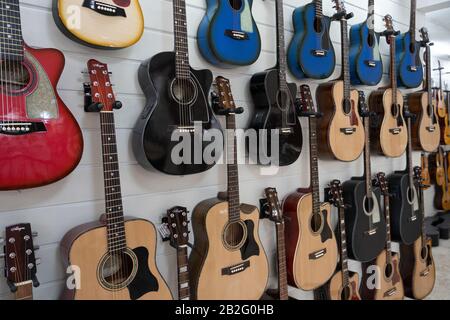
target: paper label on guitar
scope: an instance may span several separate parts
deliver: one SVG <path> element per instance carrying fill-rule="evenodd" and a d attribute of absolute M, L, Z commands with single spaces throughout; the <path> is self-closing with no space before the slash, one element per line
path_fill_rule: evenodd
<path fill-rule="evenodd" d="M 381 220 L 379 203 L 378 202 L 375 193 L 373 193 L 372 196 L 372 198 L 374 202 L 374 207 L 372 211 L 371 220 L 372 218 L 372 223 L 379 223 Z"/>
<path fill-rule="evenodd" d="M 251 10 L 250 5 L 249 5 L 247 0 L 246 0 L 244 4 L 244 8 L 241 14 L 241 30 L 248 33 L 252 33 L 254 32 L 253 27 L 253 22 Z"/>

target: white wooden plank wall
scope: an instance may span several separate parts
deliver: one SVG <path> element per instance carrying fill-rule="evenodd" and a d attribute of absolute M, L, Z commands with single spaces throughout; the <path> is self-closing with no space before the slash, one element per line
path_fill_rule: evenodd
<path fill-rule="evenodd" d="M 81 163 L 71 175 L 59 182 L 52 185 L 32 190 L 5 192 L 0 192 L 0 232 L 8 225 L 28 221 L 40 235 L 36 242 L 42 247 L 38 254 L 42 259 L 38 274 L 42 285 L 34 291 L 37 299 L 57 299 L 64 284 L 64 273 L 59 252 L 59 241 L 68 230 L 77 225 L 97 219 L 103 210 L 103 186 L 100 150 L 99 119 L 98 114 L 87 114 L 83 112 L 82 73 L 89 58 L 95 58 L 109 64 L 118 97 L 124 104 L 123 108 L 116 112 L 116 120 L 125 214 L 146 218 L 158 224 L 166 209 L 178 204 L 192 209 L 201 200 L 215 196 L 218 191 L 225 188 L 225 165 L 217 166 L 205 173 L 186 177 L 170 177 L 155 171 L 149 172 L 138 166 L 131 149 L 131 134 L 135 121 L 142 110 L 145 101 L 137 80 L 137 72 L 140 62 L 162 51 L 170 51 L 173 47 L 172 24 L 172 0 L 140 0 L 145 17 L 145 33 L 140 42 L 131 48 L 117 51 L 105 51 L 87 48 L 69 40 L 56 28 L 51 13 L 52 0 L 21 0 L 21 7 L 24 37 L 29 45 L 42 48 L 53 47 L 63 51 L 66 58 L 66 67 L 58 87 L 60 95 L 76 117 L 82 128 L 85 141 L 85 149 Z M 195 41 L 196 30 L 205 10 L 205 0 L 187 0 L 191 63 L 194 68 L 210 68 L 216 75 L 224 75 L 232 80 L 235 98 L 246 111 L 238 120 L 238 127 L 244 128 L 248 126 L 253 109 L 249 93 L 250 75 L 275 65 L 275 9 L 273 0 L 254 0 L 254 14 L 263 38 L 263 51 L 260 58 L 254 65 L 230 70 L 222 70 L 207 64 L 200 56 Z M 298 162 L 287 168 L 282 168 L 276 176 L 261 176 L 257 166 L 240 166 L 241 201 L 256 205 L 265 187 L 277 187 L 281 198 L 299 187 L 306 187 L 309 183 L 308 152 L 307 147 Z M 376 10 L 376 30 L 383 30 L 382 16 L 389 12 L 394 18 L 396 27 L 404 33 L 409 27 L 409 1 L 378 0 Z M 363 163 L 361 159 L 350 164 L 333 161 L 320 161 L 321 186 L 325 187 L 331 179 L 338 178 L 344 180 L 363 173 Z M 176 294 L 175 252 L 168 244 L 159 241 L 157 261 L 161 271 Z M 263 221 L 260 229 L 262 240 L 271 261 L 272 278 L 271 284 L 275 286 L 275 244 L 274 227 L 269 221 Z M 390 172 L 404 168 L 405 158 L 392 160 L 377 156 L 373 158 L 373 170 Z M 308 0 L 285 0 L 286 40 L 290 40 L 293 30 L 291 16 L 295 7 L 307 4 Z M 356 15 L 351 24 L 362 22 L 367 16 L 366 1 L 348 0 L 347 9 Z M 333 77 L 340 75 L 340 35 L 338 22 L 332 24 L 332 37 L 338 56 L 338 66 Z M 2 274 L 0 274 L 0 299 L 11 298 Z M 388 56 L 387 47 L 383 41 L 382 47 L 386 74 L 383 81 L 387 84 Z M 293 289 L 290 293 L 301 299 L 312 299 L 312 294 Z M 427 193 L 427 214 L 433 214 L 432 193 Z M 327 15 L 333 15 L 332 2 L 325 0 L 324 10 Z M 425 18 L 419 14 L 417 26 L 422 27 Z M 304 135 L 307 140 L 307 124 L 303 120 Z M 418 165 L 420 153 L 415 153 L 415 160 Z M 308 82 L 314 90 L 318 82 Z M 353 267 L 358 269 L 356 262 Z"/>

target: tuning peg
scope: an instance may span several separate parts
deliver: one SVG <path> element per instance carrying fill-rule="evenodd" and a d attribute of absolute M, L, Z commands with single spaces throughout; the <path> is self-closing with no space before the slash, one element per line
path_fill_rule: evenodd
<path fill-rule="evenodd" d="M 36 251 L 40 250 L 40 246 L 39 245 L 35 245 L 34 247 L 34 251 Z"/>
<path fill-rule="evenodd" d="M 4 240 L 1 236 L 0 238 L 0 243 L 1 245 L 4 241 Z"/>
<path fill-rule="evenodd" d="M 13 293 L 17 292 L 17 287 L 14 283 L 9 280 L 7 280 L 7 284 L 11 292 Z"/>
<path fill-rule="evenodd" d="M 42 264 L 41 263 L 41 258 L 36 258 L 35 260 L 35 264 L 38 265 Z"/>
<path fill-rule="evenodd" d="M 5 253 L 0 253 L 0 259 L 4 258 L 5 257 Z"/>
<path fill-rule="evenodd" d="M 39 236 L 38 232 L 32 232 L 32 237 L 35 238 Z"/>
<path fill-rule="evenodd" d="M 35 288 L 40 286 L 40 282 L 38 280 L 36 275 L 33 275 L 32 277 L 33 287 L 35 287 Z"/>
<path fill-rule="evenodd" d="M 86 70 L 82 70 L 84 71 L 81 71 L 81 74 L 87 75 L 90 73 Z"/>
<path fill-rule="evenodd" d="M 117 110 L 121 109 L 123 106 L 122 102 L 118 101 L 115 101 L 113 104 L 113 108 Z"/>

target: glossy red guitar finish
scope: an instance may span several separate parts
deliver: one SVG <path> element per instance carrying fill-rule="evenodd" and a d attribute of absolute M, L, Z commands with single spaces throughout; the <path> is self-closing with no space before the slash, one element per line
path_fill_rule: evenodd
<path fill-rule="evenodd" d="M 21 91 L 16 91 L 14 95 L 5 94 L 8 88 L 0 90 L 0 126 L 6 126 L 16 122 L 21 124 L 26 123 L 40 123 L 45 126 L 45 130 L 18 135 L 6 134 L 0 129 L 0 190 L 11 190 L 37 187 L 49 184 L 64 178 L 79 164 L 83 149 L 83 140 L 80 128 L 74 117 L 58 95 L 56 87 L 64 67 L 65 61 L 63 54 L 55 49 L 33 49 L 25 45 L 25 64 L 31 73 L 31 79 L 28 85 Z M 46 116 L 45 109 L 41 109 L 41 118 L 30 118 L 27 110 L 34 107 L 27 104 L 27 99 L 34 94 L 33 100 L 42 103 L 43 99 L 51 97 L 51 101 L 54 111 L 54 116 L 50 117 Z"/>

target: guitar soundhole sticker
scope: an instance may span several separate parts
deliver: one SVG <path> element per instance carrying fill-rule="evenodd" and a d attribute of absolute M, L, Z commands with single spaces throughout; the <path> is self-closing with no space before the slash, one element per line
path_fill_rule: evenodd
<path fill-rule="evenodd" d="M 126 250 L 119 253 L 110 253 L 105 256 L 99 266 L 99 270 L 100 281 L 103 287 L 109 290 L 115 290 L 122 289 L 128 286 L 134 278 L 136 274 L 137 270 L 136 263 L 137 259 L 133 252 Z"/>
<path fill-rule="evenodd" d="M 247 229 L 244 223 L 240 221 L 240 222 L 231 223 L 226 226 L 224 233 L 224 239 L 225 247 L 230 250 L 236 250 L 240 249 L 245 242 L 247 238 Z"/>
<path fill-rule="evenodd" d="M 229 0 L 231 6 L 234 10 L 239 11 L 242 7 L 243 1 L 241 0 Z"/>

